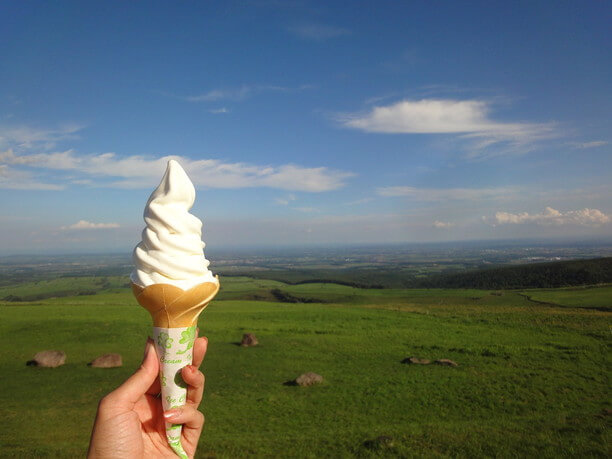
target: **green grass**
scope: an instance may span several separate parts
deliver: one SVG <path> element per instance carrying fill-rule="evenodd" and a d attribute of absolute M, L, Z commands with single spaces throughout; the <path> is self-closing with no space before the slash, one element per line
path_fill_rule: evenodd
<path fill-rule="evenodd" d="M 18 297 L 19 300 L 30 301 L 34 301 L 51 297 L 77 295 L 89 295 L 104 291 L 123 289 L 129 282 L 127 279 L 119 277 L 97 277 L 89 276 L 87 277 L 68 277 L 49 280 L 41 280 L 30 282 L 26 282 L 15 285 L 0 287 L 0 300 L 10 297 Z"/>
<path fill-rule="evenodd" d="M 599 287 L 578 287 L 558 289 L 550 289 L 528 290 L 525 292 L 532 300 L 572 307 L 605 308 L 612 311 L 612 286 L 601 286 Z"/>
<path fill-rule="evenodd" d="M 538 305 L 516 293 L 472 290 L 366 290 L 330 284 L 285 285 L 274 281 L 227 277 L 218 299 L 205 311 L 200 321 L 200 330 L 210 338 L 209 350 L 203 367 L 207 380 L 203 406 L 207 421 L 199 448 L 199 457 L 351 457 L 417 456 L 506 457 L 610 456 L 610 418 L 602 411 L 611 408 L 609 393 L 611 312 L 579 308 L 584 304 L 595 305 L 610 292 L 596 289 L 528 291 L 529 296 L 543 295 L 563 305 Z M 25 457 L 75 457 L 84 455 L 98 399 L 119 384 L 139 365 L 150 319 L 127 290 L 113 289 L 90 296 L 52 298 L 33 303 L 0 303 L 0 335 L 6 339 L 0 358 L 0 371 L 4 375 L 0 403 L 4 425 L 0 432 L 0 456 Z M 24 363 L 41 349 L 58 349 L 67 352 L 67 364 L 57 369 L 27 368 Z M 88 368 L 85 363 L 105 352 L 120 352 L 124 358 L 124 368 L 104 370 Z M 301 298 L 319 298 L 323 304 L 289 304 L 251 299 L 258 296 L 266 298 L 274 287 Z M 412 355 L 429 359 L 449 358 L 459 363 L 460 367 L 410 366 L 399 362 Z M 323 385 L 305 388 L 282 385 L 307 370 L 324 375 Z M 392 436 L 395 444 L 389 449 L 369 450 L 363 443 L 380 435 Z M 243 332 L 255 332 L 261 344 L 253 349 L 236 346 Z"/>

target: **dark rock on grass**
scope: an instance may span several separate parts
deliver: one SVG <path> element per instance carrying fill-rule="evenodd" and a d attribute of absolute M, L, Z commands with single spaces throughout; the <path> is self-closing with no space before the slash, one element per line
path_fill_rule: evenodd
<path fill-rule="evenodd" d="M 250 347 L 255 346 L 259 344 L 257 339 L 255 335 L 251 333 L 244 333 L 240 345 L 244 347 Z"/>
<path fill-rule="evenodd" d="M 439 359 L 432 362 L 435 364 L 444 366 L 457 367 L 458 365 L 457 363 L 449 359 Z"/>
<path fill-rule="evenodd" d="M 122 366 L 122 358 L 120 354 L 114 353 L 108 353 L 110 354 L 105 354 L 95 359 L 87 365 L 96 368 L 113 368 Z"/>
<path fill-rule="evenodd" d="M 402 360 L 402 363 L 407 364 L 414 364 L 427 365 L 431 363 L 431 361 L 427 359 L 423 359 L 415 357 L 409 357 Z"/>
<path fill-rule="evenodd" d="M 365 441 L 363 445 L 367 448 L 372 450 L 376 450 L 389 449 L 394 447 L 394 441 L 392 437 L 384 435 L 379 436 L 374 439 Z"/>
<path fill-rule="evenodd" d="M 323 377 L 320 375 L 312 372 L 308 372 L 299 376 L 295 379 L 291 385 L 295 385 L 304 387 L 313 385 L 318 384 L 323 382 Z"/>
<path fill-rule="evenodd" d="M 29 366 L 34 366 L 50 368 L 54 368 L 65 364 L 66 357 L 65 353 L 61 351 L 51 350 L 44 350 L 46 351 L 41 351 L 35 354 L 34 358 L 25 364 Z"/>

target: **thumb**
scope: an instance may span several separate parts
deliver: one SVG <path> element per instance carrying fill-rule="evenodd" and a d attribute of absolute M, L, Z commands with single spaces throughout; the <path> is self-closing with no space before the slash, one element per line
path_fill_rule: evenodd
<path fill-rule="evenodd" d="M 136 403 L 147 391 L 155 381 L 158 375 L 159 369 L 159 363 L 152 338 L 148 338 L 145 348 L 144 356 L 140 368 L 121 385 L 115 391 L 115 395 L 118 399 L 133 403 Z"/>

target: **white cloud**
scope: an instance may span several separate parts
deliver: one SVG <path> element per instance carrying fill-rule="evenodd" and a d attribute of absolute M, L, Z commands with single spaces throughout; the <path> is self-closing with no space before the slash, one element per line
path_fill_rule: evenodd
<path fill-rule="evenodd" d="M 202 94 L 184 97 L 186 101 L 193 102 L 210 102 L 220 100 L 241 100 L 247 97 L 254 90 L 249 86 L 244 85 L 238 88 L 228 89 L 214 89 Z"/>
<path fill-rule="evenodd" d="M 291 194 L 289 194 L 289 195 L 283 198 L 276 198 L 275 201 L 277 204 L 282 205 L 290 205 L 288 204 L 292 201 L 294 201 L 297 199 L 295 195 Z"/>
<path fill-rule="evenodd" d="M 50 183 L 45 183 L 36 178 L 33 174 L 27 171 L 19 170 L 12 168 L 5 164 L 0 164 L 0 189 L 29 190 L 50 190 L 48 191 L 60 190 L 64 188 L 64 186 Z"/>
<path fill-rule="evenodd" d="M 41 129 L 28 126 L 18 125 L 4 125 L 0 126 L 0 149 L 13 148 L 18 150 L 31 148 L 48 149 L 53 148 L 59 141 L 77 138 L 76 133 L 84 127 L 76 124 L 67 124 L 58 128 L 52 129 Z"/>
<path fill-rule="evenodd" d="M 425 201 L 464 200 L 477 200 L 486 199 L 505 198 L 520 191 L 517 187 L 472 188 L 419 188 L 407 186 L 392 186 L 390 187 L 381 187 L 376 190 L 378 195 L 386 197 L 404 197 L 416 200 Z"/>
<path fill-rule="evenodd" d="M 405 100 L 386 106 L 376 106 L 367 113 L 342 115 L 337 118 L 346 127 L 353 128 L 368 132 L 395 134 L 454 134 L 473 141 L 470 146 L 472 156 L 484 156 L 483 150 L 495 144 L 504 143 L 508 148 L 504 153 L 523 150 L 533 143 L 556 135 L 554 125 L 550 123 L 510 123 L 494 121 L 489 116 L 490 106 L 488 102 L 480 100 L 424 99 L 416 101 Z"/>
<path fill-rule="evenodd" d="M 95 223 L 84 220 L 81 220 L 76 223 L 69 226 L 64 226 L 60 228 L 63 230 L 81 230 L 102 229 L 111 229 L 118 228 L 121 226 L 116 223 Z"/>
<path fill-rule="evenodd" d="M 288 27 L 287 30 L 300 38 L 315 41 L 322 41 L 341 36 L 349 35 L 350 31 L 344 28 L 319 24 L 303 24 L 298 26 Z"/>
<path fill-rule="evenodd" d="M 494 225 L 534 223 L 540 225 L 561 225 L 572 224 L 584 226 L 597 226 L 611 222 L 611 217 L 597 209 L 586 208 L 578 210 L 562 212 L 550 207 L 546 207 L 543 213 L 530 214 L 526 212 L 517 213 L 497 212 L 493 219 L 484 218 L 484 220 Z"/>
<path fill-rule="evenodd" d="M 279 92 L 284 93 L 300 91 L 313 88 L 312 85 L 305 84 L 295 87 L 289 87 L 274 85 L 245 85 L 235 88 L 214 89 L 200 94 L 192 95 L 180 98 L 189 102 L 213 102 L 223 100 L 240 101 L 259 93 L 268 92 Z M 210 111 L 214 113 L 227 113 L 226 108 L 221 108 L 220 111 Z"/>
<path fill-rule="evenodd" d="M 80 180 L 97 177 L 97 186 L 120 188 L 148 188 L 156 184 L 163 173 L 169 159 L 177 159 L 188 172 L 194 184 L 211 188 L 229 188 L 267 187 L 295 191 L 320 192 L 333 190 L 343 187 L 346 179 L 355 175 L 349 172 L 331 170 L 325 167 L 310 168 L 292 164 L 273 166 L 225 162 L 215 159 L 194 160 L 179 156 L 168 156 L 157 158 L 141 156 L 129 156 L 121 158 L 113 153 L 106 153 L 95 155 L 78 155 L 72 150 L 51 153 L 17 154 L 11 150 L 0 152 L 0 165 L 8 165 L 32 169 L 43 169 L 85 174 L 87 176 L 76 178 Z"/>
<path fill-rule="evenodd" d="M 210 113 L 215 114 L 226 114 L 230 112 L 230 110 L 225 107 L 223 107 L 216 109 L 212 109 L 208 110 Z"/>
<path fill-rule="evenodd" d="M 448 229 L 454 226 L 455 226 L 454 223 L 449 222 L 445 222 L 439 221 L 436 220 L 433 224 L 434 227 L 440 229 Z"/>
<path fill-rule="evenodd" d="M 593 141 L 578 143 L 574 143 L 575 146 L 580 149 L 584 149 L 595 148 L 607 145 L 610 143 L 607 141 L 597 140 L 599 141 Z"/>

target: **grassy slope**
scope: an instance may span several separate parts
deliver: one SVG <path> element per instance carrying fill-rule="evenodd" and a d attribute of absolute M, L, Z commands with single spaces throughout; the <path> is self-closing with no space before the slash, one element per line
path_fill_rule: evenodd
<path fill-rule="evenodd" d="M 465 290 L 366 290 L 328 284 L 287 286 L 272 281 L 233 278 L 225 280 L 222 294 L 204 314 L 199 325 L 211 341 L 204 368 L 208 380 L 203 408 L 208 420 L 199 450 L 201 458 L 212 454 L 222 457 L 278 455 L 282 450 L 292 457 L 367 455 L 540 456 L 557 458 L 559 454 L 604 456 L 610 453 L 609 419 L 599 414 L 609 406 L 609 341 L 610 313 L 570 307 L 539 306 L 510 291 L 500 296 L 487 291 Z M 6 377 L 0 396 L 4 425 L 0 433 L 0 456 L 80 456 L 84 452 L 98 399 L 125 378 L 138 365 L 149 326 L 147 313 L 138 307 L 127 290 L 88 296 L 49 299 L 34 304 L 0 303 L 0 336 L 12 338 L 0 357 L 0 370 Z M 67 365 L 53 370 L 24 367 L 24 362 L 40 349 L 61 349 L 68 353 Z M 319 298 L 328 304 L 289 304 L 243 300 L 257 292 L 264 297 L 270 288 L 280 288 L 296 296 Z M 122 352 L 126 366 L 109 370 L 93 370 L 84 365 L 102 352 Z M 412 355 L 429 358 L 450 358 L 460 363 L 458 368 L 403 365 L 400 359 Z M 281 384 L 308 370 L 324 375 L 325 384 L 310 388 L 289 387 Z M 395 438 L 393 450 L 372 452 L 362 446 L 364 440 L 387 434 Z M 247 331 L 256 333 L 262 345 L 248 350 L 234 344 Z M 581 289 L 578 293 L 595 302 L 603 295 L 598 289 Z M 561 291 L 566 305 L 571 306 L 572 289 Z"/>
<path fill-rule="evenodd" d="M 572 307 L 605 308 L 612 311 L 612 286 L 606 286 L 598 288 L 575 288 L 553 289 L 544 289 L 526 290 L 525 292 L 532 300 Z"/>
<path fill-rule="evenodd" d="M 15 285 L 0 287 L 0 301 L 8 296 L 15 296 L 26 301 L 34 301 L 54 296 L 68 296 L 82 294 L 93 294 L 100 291 L 117 290 L 125 287 L 128 282 L 127 279 L 119 277 L 91 277 L 67 277 L 50 280 L 42 280 L 30 282 L 26 282 Z"/>

